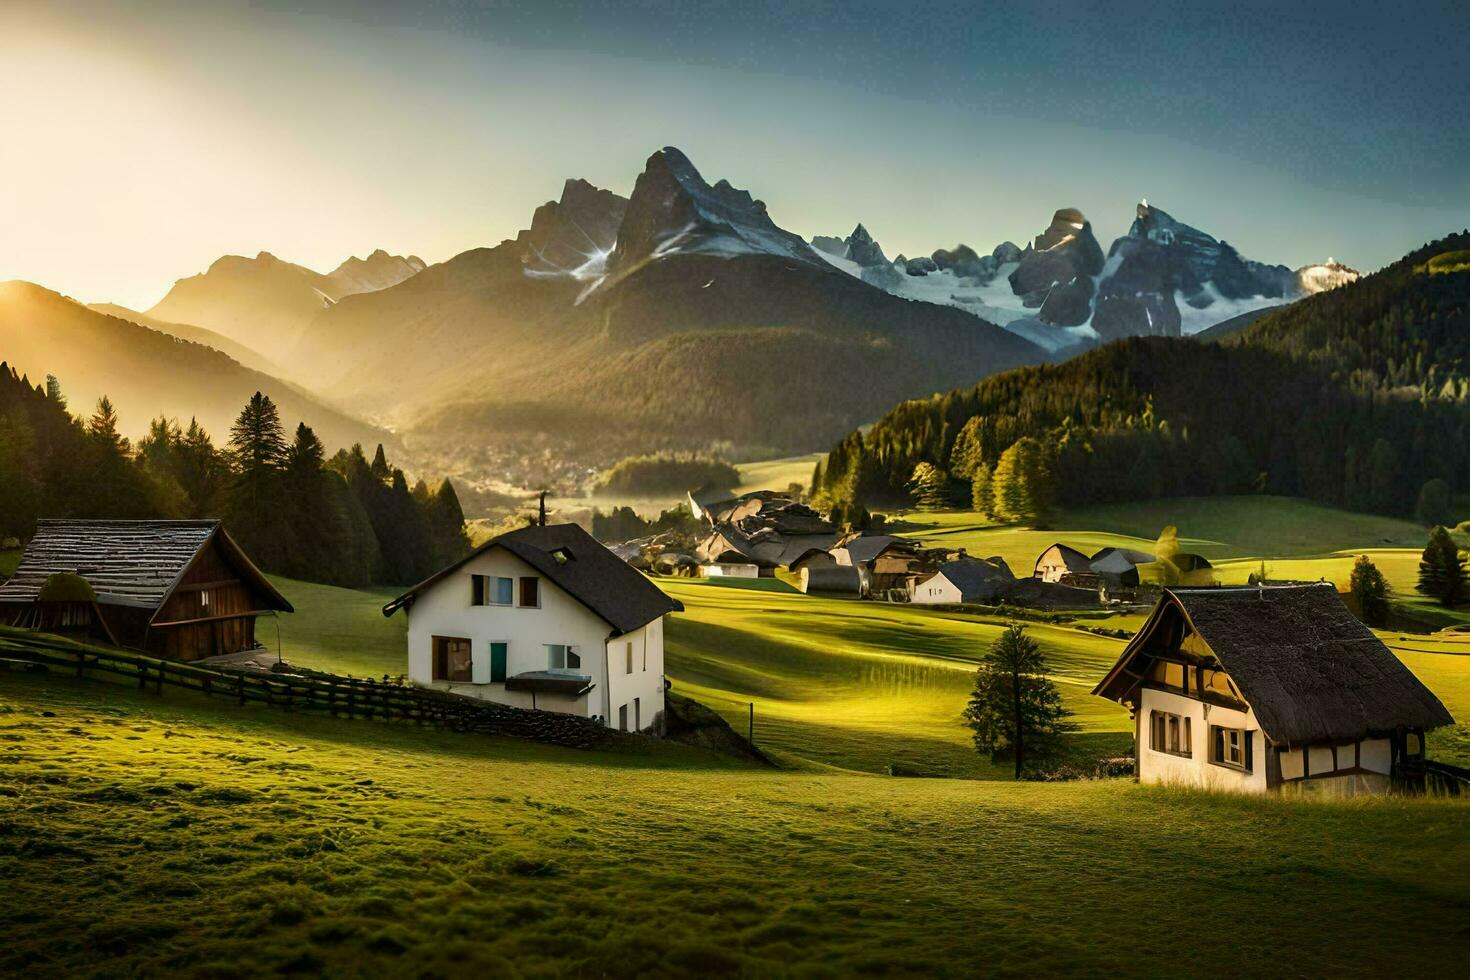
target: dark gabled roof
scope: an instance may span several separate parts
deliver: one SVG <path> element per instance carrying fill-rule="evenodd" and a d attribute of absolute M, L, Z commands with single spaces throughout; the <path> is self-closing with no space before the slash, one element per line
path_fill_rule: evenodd
<path fill-rule="evenodd" d="M 1137 550 L 1111 546 L 1102 548 L 1091 556 L 1090 565 L 1094 571 L 1122 572 L 1141 564 L 1151 563 L 1157 560 L 1155 555 Z"/>
<path fill-rule="evenodd" d="M 428 578 L 383 607 L 385 617 L 410 605 L 419 593 L 441 581 L 478 556 L 494 548 L 502 548 L 521 559 L 613 627 L 613 636 L 629 633 L 670 612 L 682 611 L 683 607 L 576 524 L 531 525 L 493 538 L 469 555 Z M 554 553 L 563 551 L 567 560 L 561 562 Z"/>
<path fill-rule="evenodd" d="M 1014 576 L 1008 568 L 1000 568 L 988 561 L 970 558 L 966 558 L 944 563 L 938 567 L 936 574 L 941 574 L 960 590 L 962 596 L 978 593 L 991 587 L 998 582 L 1014 582 Z"/>
<path fill-rule="evenodd" d="M 1167 590 L 1142 628 L 1094 693 L 1118 701 L 1129 695 L 1144 670 L 1127 666 L 1149 646 L 1150 636 L 1179 618 L 1202 638 L 1253 709 L 1264 731 L 1276 744 L 1298 744 L 1386 735 L 1399 727 L 1429 729 L 1454 723 L 1445 707 L 1372 632 L 1352 615 L 1329 582 L 1304 586 L 1182 589 Z"/>
<path fill-rule="evenodd" d="M 845 547 L 853 564 L 864 564 L 874 560 L 895 545 L 911 551 L 915 549 L 918 543 L 909 539 L 890 535 L 863 535 L 847 541 Z"/>
<path fill-rule="evenodd" d="M 1081 552 L 1064 544 L 1057 542 L 1045 549 L 1038 557 L 1033 566 L 1039 566 L 1043 557 L 1053 549 L 1057 549 L 1063 564 L 1069 571 L 1078 572 L 1085 572 L 1089 570 L 1090 558 Z"/>
<path fill-rule="evenodd" d="M 37 528 L 14 575 L 0 589 L 0 602 L 34 602 L 46 580 L 56 573 L 73 573 L 86 579 L 97 594 L 97 603 L 157 610 L 172 593 L 196 556 L 212 541 L 216 541 L 238 573 L 266 597 L 272 609 L 291 612 L 292 607 L 242 551 L 217 520 L 117 520 L 49 519 L 37 521 Z"/>

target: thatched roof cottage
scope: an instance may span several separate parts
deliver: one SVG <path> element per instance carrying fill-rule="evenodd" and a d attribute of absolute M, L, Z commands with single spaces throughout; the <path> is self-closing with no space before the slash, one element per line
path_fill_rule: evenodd
<path fill-rule="evenodd" d="M 1331 584 L 1166 590 L 1145 623 L 1093 693 L 1128 706 L 1135 720 L 1138 780 L 1248 792 L 1288 789 L 1341 795 L 1386 791 L 1396 785 L 1423 784 L 1425 732 L 1454 722 L 1444 706 L 1377 637 L 1350 613 Z"/>

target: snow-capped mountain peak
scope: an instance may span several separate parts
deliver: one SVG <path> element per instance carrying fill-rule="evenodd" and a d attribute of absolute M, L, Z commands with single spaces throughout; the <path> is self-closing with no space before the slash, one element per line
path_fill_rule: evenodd
<path fill-rule="evenodd" d="M 615 247 L 606 264 L 610 273 L 624 272 L 643 262 L 677 254 L 702 254 L 724 256 L 764 254 L 797 260 L 808 264 L 825 265 L 814 249 L 799 237 L 773 223 L 763 202 L 723 179 L 710 186 L 687 157 L 675 147 L 666 147 L 652 155 L 635 184 Z"/>

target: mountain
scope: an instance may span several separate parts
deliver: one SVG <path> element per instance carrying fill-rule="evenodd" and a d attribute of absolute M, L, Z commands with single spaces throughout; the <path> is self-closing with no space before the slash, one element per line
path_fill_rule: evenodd
<path fill-rule="evenodd" d="M 1097 343 L 1125 336 L 1190 335 L 1250 311 L 1276 305 L 1356 280 L 1358 272 L 1333 261 L 1292 271 L 1242 258 L 1234 248 L 1144 202 L 1138 206 L 1132 227 L 1104 255 L 1087 218 L 1075 207 L 1056 210 L 1049 225 L 1023 250 L 1006 241 L 985 256 L 966 245 L 887 263 L 879 250 L 858 261 L 850 244 L 824 235 L 818 254 L 840 269 L 897 295 L 956 306 L 1003 326 L 1061 356 Z"/>
<path fill-rule="evenodd" d="M 338 297 L 355 293 L 373 291 L 389 287 L 410 277 L 425 268 L 424 260 L 412 255 L 406 257 L 391 255 L 382 249 L 377 249 L 364 260 L 352 255 L 326 277 L 332 284 L 331 296 Z"/>
<path fill-rule="evenodd" d="M 344 297 L 404 282 L 424 266 L 418 257 L 402 258 L 377 250 L 365 260 L 350 257 L 328 276 L 280 259 L 265 251 L 252 258 L 229 254 L 215 261 L 205 273 L 179 280 L 159 303 L 147 311 L 147 315 L 162 322 L 191 324 L 209 329 L 284 362 L 283 353 L 295 345 L 304 326 L 316 315 Z"/>
<path fill-rule="evenodd" d="M 38 382 L 49 373 L 58 377 L 74 411 L 87 416 L 100 395 L 108 394 L 119 412 L 125 433 L 136 436 L 146 431 L 148 420 L 162 414 L 186 422 L 195 416 L 220 445 L 227 440 L 231 425 L 254 391 L 266 392 L 277 404 L 283 423 L 293 428 L 298 420 L 311 425 L 330 450 L 357 442 L 371 446 L 382 440 L 392 446 L 395 441 L 387 434 L 327 406 L 278 379 L 241 365 L 220 351 L 163 333 L 132 321 L 93 310 L 48 289 L 23 281 L 0 282 L 0 347 L 11 366 Z"/>
<path fill-rule="evenodd" d="M 538 207 L 529 229 L 495 247 L 470 250 L 383 291 L 350 296 L 315 315 L 292 356 L 316 374 L 334 399 L 411 431 L 419 446 L 433 440 L 449 453 L 493 439 L 533 445 L 568 438 L 600 455 L 618 446 L 700 448 L 715 440 L 782 450 L 811 448 L 870 418 L 897 397 L 922 395 L 992 371 L 1045 359 L 1041 349 L 995 326 L 946 306 L 909 302 L 836 271 L 803 239 L 777 226 L 761 202 L 723 180 L 710 185 L 678 149 L 653 153 L 627 199 L 580 181 L 567 181 L 560 200 Z"/>
<path fill-rule="evenodd" d="M 188 324 L 170 323 L 117 304 L 105 303 L 86 304 L 93 311 L 132 322 L 186 341 L 212 348 L 225 354 L 249 369 L 279 376 L 283 373 L 281 368 L 272 361 L 251 348 L 209 329 Z"/>
<path fill-rule="evenodd" d="M 899 403 L 867 430 L 852 432 L 835 446 L 820 468 L 816 488 L 834 499 L 882 505 L 908 501 L 905 486 L 918 463 L 929 462 L 956 477 L 952 493 L 962 502 L 977 466 L 993 467 L 1020 438 L 1037 438 L 1050 455 L 1058 503 L 1068 507 L 1163 496 L 1260 492 L 1303 496 L 1352 509 L 1408 515 L 1424 483 L 1441 478 L 1456 492 L 1470 491 L 1470 271 L 1434 276 L 1434 257 L 1470 247 L 1470 231 L 1424 247 L 1377 273 L 1274 309 L 1245 313 L 1222 343 L 1204 343 L 1172 337 L 1123 338 L 1060 364 L 1026 367 L 935 397 Z M 1198 238 L 1185 251 L 1166 256 L 1177 282 L 1229 283 L 1234 275 L 1290 278 L 1274 268 L 1255 268 Z M 1168 229 L 1161 221 L 1143 232 Z"/>
<path fill-rule="evenodd" d="M 1358 271 L 1329 257 L 1326 263 L 1310 265 L 1299 268 L 1294 274 L 1298 291 L 1305 295 L 1309 295 L 1335 288 L 1357 281 L 1363 275 Z"/>
<path fill-rule="evenodd" d="M 618 233 L 617 245 L 608 259 L 608 271 L 613 274 L 627 274 L 643 263 L 668 256 L 710 255 L 724 257 L 763 255 L 787 258 L 814 266 L 822 261 L 803 239 L 778 227 L 768 214 L 765 203 L 721 180 L 711 187 L 682 152 L 670 146 L 652 155 L 638 179 Z"/>

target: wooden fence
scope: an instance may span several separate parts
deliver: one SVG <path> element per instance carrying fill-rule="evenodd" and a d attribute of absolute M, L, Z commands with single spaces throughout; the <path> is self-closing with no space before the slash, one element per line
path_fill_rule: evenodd
<path fill-rule="evenodd" d="M 592 748 L 624 736 L 593 720 L 560 713 L 522 709 L 421 688 L 319 673 L 297 674 L 166 661 L 127 651 L 80 644 L 48 635 L 8 632 L 0 633 L 0 659 L 73 673 L 77 678 L 98 675 L 136 680 L 139 688 L 162 693 L 164 686 L 179 687 L 242 704 L 254 702 L 289 710 L 322 712 L 338 718 L 409 722 L 457 731 L 518 737 L 578 748 Z"/>

